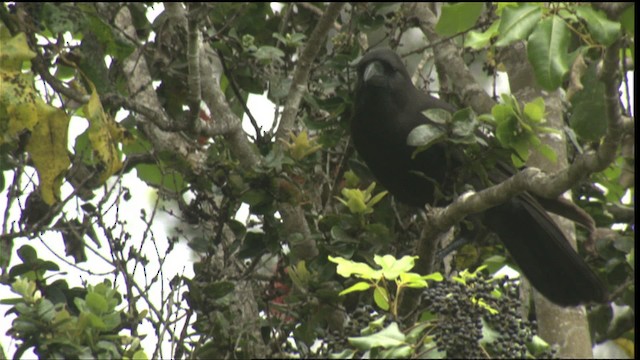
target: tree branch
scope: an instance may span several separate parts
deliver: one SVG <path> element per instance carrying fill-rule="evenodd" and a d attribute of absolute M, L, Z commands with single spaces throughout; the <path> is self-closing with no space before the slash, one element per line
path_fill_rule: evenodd
<path fill-rule="evenodd" d="M 341 9 L 344 3 L 331 3 L 319 20 L 299 58 L 287 98 L 280 124 L 276 134 L 276 139 L 286 139 L 289 131 L 295 122 L 297 113 L 304 93 L 306 91 L 309 74 L 313 62 L 322 47 L 324 39 L 331 28 Z"/>
<path fill-rule="evenodd" d="M 198 4 L 194 7 L 191 3 L 187 3 L 188 11 L 187 21 L 188 25 L 187 53 L 188 75 L 189 101 L 195 106 L 199 107 L 200 104 L 201 94 L 200 59 L 199 53 L 202 46 L 202 35 L 198 27 L 194 12 L 199 8 Z M 192 109 L 195 114 L 197 115 L 198 113 L 197 109 Z"/>
<path fill-rule="evenodd" d="M 490 113 L 492 108 L 495 103 L 491 97 L 482 88 L 476 81 L 463 59 L 458 48 L 450 41 L 444 39 L 435 32 L 436 17 L 429 7 L 430 3 L 413 3 L 402 5 L 406 7 L 405 13 L 414 14 L 420 21 L 420 28 L 433 46 L 433 50 L 435 61 L 441 65 L 441 67 L 447 69 L 447 75 L 457 94 L 459 94 L 463 103 L 469 105 L 478 113 Z"/>
<path fill-rule="evenodd" d="M 174 132 L 165 132 L 158 126 L 154 120 L 166 126 L 167 122 L 160 122 L 157 117 L 148 118 L 144 116 L 148 122 L 142 124 L 142 128 L 155 148 L 159 150 L 168 150 L 185 159 L 195 173 L 200 173 L 203 169 L 205 163 L 203 154 L 196 149 L 195 142 L 185 138 Z M 149 109 L 163 109 L 154 89 L 144 84 L 151 84 L 152 78 L 145 58 L 141 56 L 142 48 L 138 47 L 130 56 L 123 60 L 123 69 L 127 77 L 127 83 L 130 94 L 136 94 L 136 101 Z M 114 20 L 115 27 L 131 38 L 136 39 L 136 33 L 131 14 L 128 8 L 125 6 L 120 8 Z"/>

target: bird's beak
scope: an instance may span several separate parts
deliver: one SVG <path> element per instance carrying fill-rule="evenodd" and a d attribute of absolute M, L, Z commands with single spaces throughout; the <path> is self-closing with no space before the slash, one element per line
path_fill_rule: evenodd
<path fill-rule="evenodd" d="M 384 74 L 384 67 L 382 63 L 378 61 L 374 61 L 372 62 L 366 66 L 363 76 L 363 80 L 366 82 L 370 80 L 372 78 L 378 76 L 383 76 Z"/>

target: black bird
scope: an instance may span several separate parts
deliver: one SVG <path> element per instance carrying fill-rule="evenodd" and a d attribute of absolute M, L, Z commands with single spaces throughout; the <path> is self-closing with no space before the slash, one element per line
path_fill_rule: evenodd
<path fill-rule="evenodd" d="M 455 178 L 465 171 L 464 153 L 443 141 L 412 157 L 415 148 L 407 145 L 407 138 L 412 129 L 419 125 L 433 123 L 421 113 L 428 109 L 438 108 L 454 112 L 454 107 L 415 88 L 401 58 L 392 50 L 384 48 L 370 51 L 363 56 L 357 65 L 358 79 L 356 87 L 354 115 L 351 126 L 351 134 L 356 150 L 371 170 L 374 176 L 399 202 L 418 207 L 434 203 L 442 198 L 435 195 L 437 191 L 443 191 L 447 195 L 453 195 Z M 528 193 L 524 193 L 502 204 L 487 210 L 481 215 L 482 222 L 487 228 L 496 233 L 534 287 L 552 302 L 563 306 L 576 305 L 587 302 L 603 302 L 607 300 L 606 290 L 599 279 L 572 247 L 564 234 L 535 197 Z M 507 177 L 515 170 L 503 165 L 487 170 L 488 178 L 498 181 Z M 490 185 L 467 173 L 464 180 L 478 189 Z M 547 198 L 542 203 L 552 203 Z"/>

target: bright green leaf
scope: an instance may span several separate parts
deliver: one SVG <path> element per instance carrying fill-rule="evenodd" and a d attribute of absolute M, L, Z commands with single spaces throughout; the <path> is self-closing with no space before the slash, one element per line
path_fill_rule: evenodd
<path fill-rule="evenodd" d="M 450 4 L 446 4 L 442 6 L 442 13 L 435 27 L 436 32 L 442 36 L 451 36 L 468 30 L 475 25 L 483 9 L 483 3 L 479 2 L 460 2 L 462 3 Z"/>
<path fill-rule="evenodd" d="M 493 23 L 486 31 L 482 32 L 474 31 L 470 31 L 467 35 L 464 40 L 464 46 L 469 47 L 475 50 L 479 50 L 489 45 L 491 38 L 495 37 L 498 33 L 498 31 L 500 24 L 499 20 Z"/>
<path fill-rule="evenodd" d="M 553 16 L 541 21 L 529 38 L 527 48 L 528 58 L 534 70 L 535 76 L 538 82 L 545 90 L 552 91 L 560 86 L 566 73 L 569 69 L 568 47 L 570 38 L 570 33 L 564 21 L 559 16 Z"/>
<path fill-rule="evenodd" d="M 86 297 L 86 303 L 89 308 L 94 314 L 100 315 L 108 310 L 108 304 L 104 296 L 93 292 L 89 292 Z"/>
<path fill-rule="evenodd" d="M 542 97 L 538 97 L 531 102 L 525 104 L 524 109 L 524 113 L 527 118 L 532 121 L 537 123 L 541 123 L 544 118 L 545 110 L 545 105 L 544 101 Z"/>
<path fill-rule="evenodd" d="M 499 40 L 494 44 L 499 47 L 508 45 L 517 40 L 523 40 L 527 38 L 538 24 L 542 16 L 542 9 L 539 5 L 525 4 L 521 4 L 515 7 L 511 6 L 504 8 L 501 19 L 499 29 Z"/>
<path fill-rule="evenodd" d="M 338 294 L 341 296 L 348 294 L 352 292 L 363 291 L 365 291 L 371 288 L 371 283 L 365 282 L 359 282 L 342 291 Z"/>
<path fill-rule="evenodd" d="M 419 274 L 415 273 L 401 273 L 399 277 L 400 279 L 399 283 L 404 286 L 412 288 L 427 288 L 428 284 Z"/>
<path fill-rule="evenodd" d="M 387 290 L 383 287 L 378 286 L 374 288 L 374 294 L 373 292 L 374 301 L 379 308 L 383 310 L 388 311 L 390 307 L 389 300 L 390 302 L 389 294 Z"/>
<path fill-rule="evenodd" d="M 328 259 L 332 262 L 338 264 L 336 271 L 338 274 L 344 277 L 350 277 L 352 274 L 358 277 L 368 279 L 379 279 L 381 276 L 381 271 L 372 269 L 369 265 L 364 263 L 356 262 L 339 257 L 333 257 L 329 256 Z"/>
<path fill-rule="evenodd" d="M 397 261 L 392 255 L 383 255 L 385 256 L 374 255 L 374 262 L 381 266 L 383 274 L 386 279 L 391 280 L 396 279 L 401 273 L 406 272 L 412 269 L 415 265 L 415 259 L 419 258 L 416 256 L 405 256 Z"/>
<path fill-rule="evenodd" d="M 148 358 L 145 352 L 142 349 L 137 351 L 133 354 L 132 360 L 148 360 Z"/>

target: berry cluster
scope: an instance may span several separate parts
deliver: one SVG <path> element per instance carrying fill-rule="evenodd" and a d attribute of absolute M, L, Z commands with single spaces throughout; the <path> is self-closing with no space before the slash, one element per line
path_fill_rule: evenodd
<path fill-rule="evenodd" d="M 518 287 L 514 280 L 504 279 L 490 279 L 482 273 L 477 273 L 475 277 L 465 279 L 464 283 L 457 281 L 447 280 L 434 284 L 422 293 L 422 302 L 431 313 L 437 317 L 433 334 L 437 348 L 445 352 L 447 357 L 460 358 L 523 358 L 529 356 L 527 345 L 535 334 L 535 325 L 522 318 L 518 310 L 520 306 Z M 550 350 L 542 354 L 536 354 L 537 357 L 552 357 L 556 354 Z M 494 290 L 499 290 L 502 295 L 496 298 Z"/>

